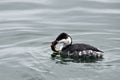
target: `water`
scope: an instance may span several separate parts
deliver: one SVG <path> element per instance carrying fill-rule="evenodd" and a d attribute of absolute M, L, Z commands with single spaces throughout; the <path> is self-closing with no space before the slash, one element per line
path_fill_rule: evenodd
<path fill-rule="evenodd" d="M 120 75 L 120 25 L 120 0 L 0 0 L 0 80 L 57 80 L 111 80 L 115 79 L 118 80 Z M 96 63 L 80 63 L 66 62 L 65 64 L 57 63 L 60 60 L 52 60 L 50 56 L 52 52 L 50 48 L 50 42 L 54 40 L 58 34 L 62 33 L 60 32 L 65 32 L 71 35 L 73 39 L 73 43 L 79 43 L 77 42 L 87 43 L 95 46 L 99 48 L 104 51 L 104 60 Z"/>

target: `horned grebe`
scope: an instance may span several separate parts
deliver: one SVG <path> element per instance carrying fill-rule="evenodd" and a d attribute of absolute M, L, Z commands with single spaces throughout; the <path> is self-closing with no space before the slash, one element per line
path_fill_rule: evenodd
<path fill-rule="evenodd" d="M 59 42 L 60 44 L 61 42 L 62 46 L 59 51 L 60 51 L 60 56 L 64 58 L 80 59 L 102 59 L 103 57 L 103 53 L 102 55 L 103 51 L 100 50 L 95 47 L 92 46 L 87 44 L 81 43 L 76 44 L 72 44 L 72 40 L 71 36 L 66 33 L 61 33 L 56 39 L 56 40 L 52 42 L 51 48 L 54 52 L 58 52 L 58 50 L 56 50 L 56 46 Z"/>

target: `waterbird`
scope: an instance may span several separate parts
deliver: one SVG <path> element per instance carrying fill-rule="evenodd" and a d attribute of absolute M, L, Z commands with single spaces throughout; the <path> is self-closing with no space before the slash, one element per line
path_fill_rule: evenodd
<path fill-rule="evenodd" d="M 78 43 L 72 44 L 72 40 L 71 36 L 64 32 L 60 34 L 59 34 L 57 38 L 52 42 L 51 47 L 52 51 L 57 53 L 58 52 L 59 52 L 61 57 L 64 58 L 69 58 L 76 59 L 87 60 L 96 59 L 96 60 L 104 58 L 103 57 L 103 51 L 102 51 L 95 47 L 88 44 L 82 43 Z M 56 50 L 56 45 L 58 44 L 62 44 L 59 50 Z"/>

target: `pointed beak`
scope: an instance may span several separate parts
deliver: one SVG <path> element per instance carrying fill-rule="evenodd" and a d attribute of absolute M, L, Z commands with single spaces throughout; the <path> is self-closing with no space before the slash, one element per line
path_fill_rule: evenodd
<path fill-rule="evenodd" d="M 55 49 L 55 45 L 56 46 L 58 42 L 57 41 L 53 41 L 51 45 L 51 49 L 55 52 L 59 52 Z"/>

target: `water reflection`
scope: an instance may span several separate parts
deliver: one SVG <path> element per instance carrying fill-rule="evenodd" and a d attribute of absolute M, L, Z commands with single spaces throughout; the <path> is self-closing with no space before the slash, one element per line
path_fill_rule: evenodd
<path fill-rule="evenodd" d="M 52 54 L 51 55 L 51 59 L 56 61 L 56 63 L 67 64 L 67 62 L 80 63 L 95 63 L 99 61 L 102 61 L 103 59 L 104 58 L 99 59 L 93 58 L 94 57 L 88 58 L 86 57 L 73 59 L 69 58 L 63 58 L 59 56 L 61 55 L 55 55 L 54 53 Z"/>

